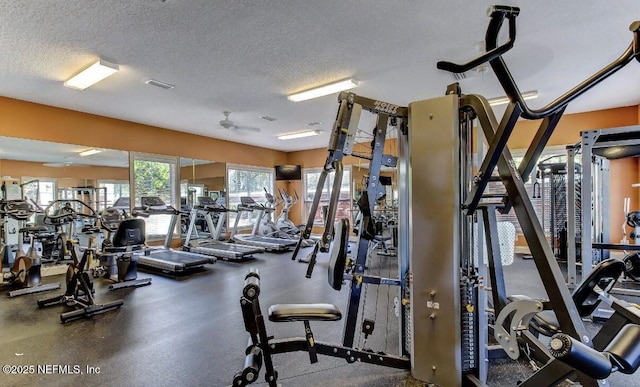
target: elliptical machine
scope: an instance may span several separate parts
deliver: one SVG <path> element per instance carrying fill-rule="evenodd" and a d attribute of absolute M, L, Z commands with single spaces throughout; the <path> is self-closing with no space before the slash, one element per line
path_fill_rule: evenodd
<path fill-rule="evenodd" d="M 74 307 L 72 311 L 61 313 L 60 318 L 62 323 L 84 317 L 88 317 L 116 309 L 123 305 L 123 299 L 112 301 L 102 304 L 96 304 L 94 297 L 94 290 L 93 281 L 86 269 L 92 261 L 95 254 L 93 243 L 96 234 L 101 232 L 99 228 L 90 224 L 82 227 L 82 233 L 88 236 L 88 245 L 85 249 L 81 259 L 78 259 L 76 248 L 72 241 L 67 241 L 67 248 L 70 253 L 72 261 L 68 266 L 66 278 L 67 282 L 65 294 L 54 297 L 37 301 L 38 307 L 44 307 L 62 304 Z M 78 200 L 71 200 L 67 202 L 79 205 L 79 212 L 70 205 L 65 207 L 66 211 L 48 215 L 53 218 L 64 217 L 98 218 L 95 211 L 83 202 Z"/>
<path fill-rule="evenodd" d="M 296 190 L 294 190 L 295 199 L 293 198 L 283 189 L 278 189 L 281 197 L 282 210 L 277 218 L 275 223 L 278 230 L 286 233 L 297 238 L 300 232 L 302 225 L 298 226 L 293 223 L 289 218 L 289 212 L 293 205 L 299 201 L 299 197 Z"/>
<path fill-rule="evenodd" d="M 9 297 L 15 297 L 23 295 L 43 292 L 60 288 L 60 283 L 45 284 L 41 284 L 41 270 L 42 260 L 35 247 L 36 235 L 48 231 L 44 227 L 23 227 L 18 230 L 19 235 L 17 248 L 16 257 L 8 273 L 2 273 L 2 284 L 6 286 L 12 286 L 18 289 L 7 292 Z M 34 208 L 25 200 L 14 200 L 4 201 L 3 199 L 0 209 L 0 216 L 12 218 L 21 222 L 27 221 L 35 212 Z M 23 237 L 25 234 L 30 236 L 31 243 L 27 252 L 23 253 Z M 0 253 L 7 247 L 3 240 L 0 249 Z M 2 262 L 0 258 L 0 272 L 2 268 Z"/>
<path fill-rule="evenodd" d="M 263 188 L 265 195 L 266 203 L 263 205 L 262 212 L 256 221 L 260 223 L 257 232 L 259 236 L 278 238 L 283 239 L 291 239 L 288 234 L 279 230 L 276 224 L 272 219 L 272 215 L 280 203 L 276 199 L 264 186 Z"/>

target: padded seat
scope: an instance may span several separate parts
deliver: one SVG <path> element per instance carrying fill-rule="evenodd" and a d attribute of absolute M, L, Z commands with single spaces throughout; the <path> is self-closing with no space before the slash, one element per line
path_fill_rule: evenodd
<path fill-rule="evenodd" d="M 110 254 L 123 253 L 137 251 L 142 250 L 146 247 L 143 245 L 135 245 L 131 246 L 107 246 L 103 248 L 103 253 Z"/>
<path fill-rule="evenodd" d="M 82 227 L 81 232 L 85 234 L 95 234 L 100 233 L 100 228 L 96 226 L 92 225 L 86 225 Z"/>
<path fill-rule="evenodd" d="M 306 321 L 335 321 L 340 320 L 342 316 L 340 311 L 334 304 L 317 303 L 319 304 L 278 304 L 270 306 L 268 312 L 269 320 L 275 322 Z"/>
<path fill-rule="evenodd" d="M 19 229 L 19 233 L 35 233 L 40 234 L 49 232 L 48 228 L 44 226 L 30 226 L 28 227 L 24 227 Z"/>

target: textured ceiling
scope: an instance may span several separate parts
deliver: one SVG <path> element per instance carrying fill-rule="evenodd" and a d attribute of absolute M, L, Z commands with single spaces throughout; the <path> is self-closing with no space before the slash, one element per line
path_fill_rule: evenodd
<path fill-rule="evenodd" d="M 455 0 L 451 1 L 379 0 L 322 1 L 300 0 L 283 1 L 140 0 L 26 0 L 0 3 L 0 95 L 9 97 L 285 151 L 325 147 L 337 107 L 335 95 L 298 103 L 287 101 L 286 94 L 352 76 L 361 83 L 355 92 L 361 95 L 401 105 L 443 94 L 453 77 L 435 69 L 435 62 L 442 59 L 463 61 L 480 54 L 474 46 L 483 39 L 488 20 L 485 13 L 490 1 Z M 504 56 L 522 90 L 539 90 L 541 96 L 530 105 L 540 108 L 619 56 L 631 41 L 630 23 L 640 18 L 640 3 L 636 0 L 608 2 L 584 0 L 550 1 L 506 1 L 521 8 L 516 46 Z M 571 104 L 569 113 L 640 104 L 640 64 L 632 64 Z M 61 83 L 99 57 L 119 64 L 122 71 L 83 92 L 65 88 Z M 493 74 L 472 72 L 461 84 L 463 91 L 493 97 L 503 94 Z M 284 141 L 276 140 L 277 134 L 302 130 L 312 121 L 320 121 L 321 137 Z M 226 109 L 236 125 L 262 128 L 260 134 L 241 135 L 218 127 Z M 176 85 L 174 90 L 164 90 L 143 84 L 149 77 Z M 277 118 L 273 123 L 259 118 L 265 115 Z"/>

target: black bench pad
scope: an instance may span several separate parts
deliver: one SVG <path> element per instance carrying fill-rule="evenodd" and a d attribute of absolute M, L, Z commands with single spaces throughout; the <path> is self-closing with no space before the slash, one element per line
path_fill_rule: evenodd
<path fill-rule="evenodd" d="M 341 312 L 334 304 L 317 303 L 319 304 L 278 304 L 270 306 L 268 312 L 269 320 L 274 322 L 297 321 L 336 321 L 341 319 Z"/>

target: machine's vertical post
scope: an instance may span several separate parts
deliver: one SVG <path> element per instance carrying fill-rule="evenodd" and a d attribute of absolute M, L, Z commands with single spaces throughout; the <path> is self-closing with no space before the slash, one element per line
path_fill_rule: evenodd
<path fill-rule="evenodd" d="M 592 147 L 596 137 L 593 131 L 581 132 L 582 170 L 581 199 L 582 199 L 581 214 L 582 227 L 581 228 L 581 254 L 582 268 L 583 272 L 589 272 L 593 266 L 592 248 L 593 234 L 593 227 L 592 223 L 593 219 L 591 206 L 592 200 L 592 185 L 593 181 L 592 170 Z"/>
<path fill-rule="evenodd" d="M 372 158 L 370 162 L 368 183 L 367 181 L 368 213 L 373 214 L 380 189 L 379 177 L 382 164 L 382 159 L 386 135 L 389 116 L 385 114 L 378 114 L 373 143 Z M 363 284 L 356 281 L 352 281 L 349 302 L 345 324 L 343 339 L 343 345 L 349 347 L 353 346 L 358 312 Z M 367 262 L 368 250 L 370 241 L 364 235 L 364 230 L 368 227 L 362 223 L 358 246 L 357 255 L 352 275 L 357 277 L 365 273 L 365 267 Z M 338 196 L 340 187 L 337 186 Z"/>
<path fill-rule="evenodd" d="M 411 174 L 410 169 L 409 141 L 406 131 L 408 128 L 408 121 L 403 121 L 397 140 L 398 150 L 398 203 L 403 204 L 398 206 L 398 232 L 397 249 L 399 277 L 398 278 L 402 281 L 400 289 L 400 300 L 404 305 L 409 299 L 408 295 L 411 287 L 410 260 L 409 244 L 410 214 L 409 206 L 404 204 L 409 202 L 409 191 L 408 187 Z M 399 341 L 402 350 L 400 354 L 409 354 L 411 350 L 412 337 L 411 332 L 410 304 L 401 308 L 402 312 L 400 318 Z"/>
<path fill-rule="evenodd" d="M 609 212 L 611 207 L 610 184 L 610 160 L 602 157 L 600 172 L 600 183 L 598 188 L 601 196 L 601 201 L 600 203 L 601 207 L 599 223 L 600 225 L 600 232 L 597 237 L 600 243 L 611 243 L 611 229 L 610 225 L 611 217 Z M 600 257 L 599 255 L 600 261 L 610 258 L 610 250 L 601 250 Z"/>
<path fill-rule="evenodd" d="M 577 282 L 576 278 L 577 274 L 576 265 L 576 224 L 575 220 L 576 216 L 576 190 L 575 167 L 576 147 L 570 145 L 567 149 L 567 212 L 566 216 L 567 220 L 567 277 L 566 281 L 568 286 L 572 288 L 576 286 Z"/>
<path fill-rule="evenodd" d="M 489 335 L 486 323 L 489 317 L 488 305 L 488 291 L 481 287 L 478 292 L 478 323 L 479 325 L 477 333 L 478 351 L 478 378 L 481 382 L 486 383 L 488 377 L 489 359 L 488 335 Z M 485 235 L 485 229 L 479 225 L 484 223 L 482 215 L 482 210 L 476 213 L 476 235 L 474 239 L 476 255 L 478 272 L 478 276 L 482 278 L 488 278 L 488 268 L 484 261 Z M 477 167 L 480 161 L 486 154 L 485 139 L 482 131 L 480 130 L 475 133 L 476 137 L 475 141 L 476 145 L 476 162 L 470 166 Z M 475 120 L 470 120 L 470 126 L 472 127 Z"/>
<path fill-rule="evenodd" d="M 458 95 L 449 95 L 444 97 L 412 103 L 409 108 L 409 150 L 410 157 L 405 188 L 408 192 L 408 200 L 404 205 L 408 207 L 409 221 L 400 224 L 410 228 L 399 230 L 401 234 L 408 233 L 408 252 L 411 260 L 410 267 L 413 277 L 410 294 L 411 308 L 412 345 L 411 352 L 412 375 L 419 380 L 444 386 L 458 386 L 462 384 L 460 287 L 461 209 L 459 144 Z"/>

